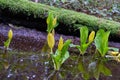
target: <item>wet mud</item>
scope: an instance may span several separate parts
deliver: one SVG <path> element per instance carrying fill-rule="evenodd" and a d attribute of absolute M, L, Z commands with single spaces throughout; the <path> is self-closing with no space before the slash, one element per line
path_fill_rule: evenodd
<path fill-rule="evenodd" d="M 6 25 L 2 23 L 0 25 L 0 46 L 4 46 L 4 41 L 8 40 L 7 39 L 7 35 L 10 28 L 11 29 L 13 30 L 13 37 L 12 41 L 10 45 L 10 48 L 15 49 L 26 51 L 26 50 L 31 51 L 40 51 L 44 45 L 46 41 L 47 35 L 47 33 L 45 32 L 38 31 L 34 29 L 31 29 L 22 27 L 18 27 Z M 74 44 L 79 44 L 79 38 L 77 37 L 71 36 L 67 36 L 60 34 L 55 33 L 55 40 L 56 42 L 55 47 L 57 47 L 57 44 L 60 37 L 61 36 L 63 37 L 64 41 L 68 39 L 71 39 Z"/>
<path fill-rule="evenodd" d="M 10 28 L 11 29 L 13 30 L 13 37 L 12 41 L 10 45 L 10 48 L 15 49 L 26 51 L 40 51 L 46 42 L 47 34 L 47 32 L 38 31 L 35 29 L 33 29 L 25 28 L 21 26 L 17 27 L 12 25 L 8 25 L 1 23 L 0 26 L 0 45 L 1 47 L 4 46 L 4 41 L 8 40 L 7 39 L 7 35 Z M 71 39 L 73 44 L 79 44 L 77 45 L 81 44 L 79 43 L 80 41 L 78 37 L 65 35 L 61 34 L 59 34 L 55 33 L 55 42 L 56 40 L 55 48 L 57 48 L 58 41 L 61 35 L 63 37 L 64 41 L 68 39 Z M 111 42 L 113 41 L 109 42 L 109 46 L 119 48 L 120 50 L 120 43 L 118 42 Z M 76 51 L 75 49 L 73 50 L 69 49 L 72 51 Z"/>

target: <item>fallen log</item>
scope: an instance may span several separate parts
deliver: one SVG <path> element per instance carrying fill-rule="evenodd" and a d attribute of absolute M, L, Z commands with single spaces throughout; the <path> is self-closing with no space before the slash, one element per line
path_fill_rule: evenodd
<path fill-rule="evenodd" d="M 87 26 L 91 32 L 91 30 L 94 30 L 96 31 L 101 28 L 105 30 L 110 30 L 111 32 L 111 36 L 109 37 L 115 40 L 119 41 L 120 37 L 120 23 L 118 22 L 107 20 L 102 18 L 98 18 L 94 16 L 88 15 L 84 13 L 76 12 L 71 10 L 61 9 L 63 8 L 58 8 L 51 6 L 46 5 L 38 3 L 36 3 L 26 0 L 0 0 L 0 11 L 1 17 L 6 17 L 8 15 L 16 15 L 13 17 L 19 17 L 20 19 L 20 16 L 23 20 L 25 19 L 27 20 L 32 18 L 30 17 L 33 17 L 39 21 L 40 21 L 40 29 L 44 28 L 45 31 L 46 29 L 46 19 L 49 11 L 52 11 L 54 15 L 56 15 L 58 19 L 59 25 L 60 26 L 58 26 L 56 31 L 63 33 L 76 35 L 79 36 L 79 27 L 83 26 Z M 37 28 L 33 26 L 31 26 L 34 28 Z"/>

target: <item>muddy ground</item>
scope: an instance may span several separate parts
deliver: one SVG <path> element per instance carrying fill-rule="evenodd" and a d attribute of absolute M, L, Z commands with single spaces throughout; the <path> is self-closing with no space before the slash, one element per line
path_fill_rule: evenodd
<path fill-rule="evenodd" d="M 11 29 L 13 30 L 13 37 L 12 41 L 10 45 L 10 48 L 15 49 L 27 51 L 26 50 L 30 51 L 28 50 L 33 51 L 40 51 L 45 43 L 46 41 L 47 32 L 45 32 L 39 31 L 35 29 L 31 29 L 20 26 L 18 27 L 14 26 L 11 24 L 12 25 L 7 25 L 3 23 L 0 23 L 0 46 L 3 47 L 4 45 L 4 41 L 7 40 L 7 34 L 10 28 Z M 56 43 L 55 47 L 57 47 L 57 44 L 60 36 L 63 36 L 64 41 L 68 39 L 71 39 L 74 44 L 80 44 L 79 37 L 71 36 L 61 34 L 57 34 L 56 32 L 55 37 Z M 118 42 L 111 42 L 113 41 L 109 42 L 109 46 L 115 47 L 120 49 L 120 43 Z M 72 51 L 74 51 L 73 49 Z"/>

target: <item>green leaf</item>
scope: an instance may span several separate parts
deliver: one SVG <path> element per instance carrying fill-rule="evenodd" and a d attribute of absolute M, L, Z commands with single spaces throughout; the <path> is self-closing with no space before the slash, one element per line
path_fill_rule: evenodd
<path fill-rule="evenodd" d="M 62 58 L 61 63 L 62 65 L 65 61 L 66 60 L 69 58 L 69 52 L 67 50 L 65 54 Z"/>
<path fill-rule="evenodd" d="M 99 61 L 101 62 L 98 62 L 97 66 L 94 72 L 94 76 L 96 79 L 97 80 L 99 79 L 100 73 L 102 73 L 106 76 L 110 76 L 111 74 L 110 68 L 109 70 L 103 63 L 103 61 Z"/>
<path fill-rule="evenodd" d="M 69 54 L 68 49 L 69 45 L 71 42 L 71 40 L 67 40 L 64 44 L 62 50 L 60 51 L 61 50 L 56 50 L 55 54 L 52 54 L 52 58 L 54 65 L 55 70 L 59 70 L 61 66 L 65 61 L 66 60 L 69 58 Z"/>
<path fill-rule="evenodd" d="M 100 68 L 100 64 L 98 63 L 94 71 L 94 78 L 95 76 L 96 80 L 99 80 L 100 73 L 101 69 Z"/>
<path fill-rule="evenodd" d="M 54 18 L 53 13 L 51 12 L 49 12 L 47 20 L 47 32 L 50 33 L 54 28 L 58 26 L 57 20 L 55 25 L 53 24 Z"/>
<path fill-rule="evenodd" d="M 71 43 L 70 46 L 71 47 L 76 47 L 80 45 L 75 45 Z"/>
<path fill-rule="evenodd" d="M 94 77 L 97 79 L 95 80 L 99 80 L 100 72 L 99 70 L 96 70 L 94 74 Z"/>
<path fill-rule="evenodd" d="M 104 33 L 102 43 L 103 41 L 104 47 L 102 47 L 103 49 L 103 56 L 104 56 L 106 52 L 107 54 L 108 48 L 108 39 L 110 32 L 111 31 L 108 31 Z"/>
<path fill-rule="evenodd" d="M 52 28 L 52 24 L 53 18 L 54 18 L 52 13 L 50 12 L 49 12 L 47 20 L 47 32 L 50 33 Z"/>
<path fill-rule="evenodd" d="M 66 60 L 70 57 L 69 56 L 68 48 L 71 42 L 71 40 L 67 40 L 67 42 L 66 40 L 61 51 L 61 57 L 62 61 L 61 59 L 61 64 L 63 64 L 65 60 Z"/>
<path fill-rule="evenodd" d="M 85 80 L 89 80 L 90 76 L 89 72 L 85 69 L 84 63 L 81 61 L 78 65 L 78 69 L 82 74 L 83 79 Z"/>
<path fill-rule="evenodd" d="M 80 50 L 81 54 L 84 54 L 87 49 L 89 45 L 90 44 L 84 44 L 80 46 Z"/>
<path fill-rule="evenodd" d="M 108 49 L 108 39 L 110 32 L 111 31 L 106 31 L 106 32 L 102 29 L 100 29 L 97 33 L 95 39 L 95 45 L 97 49 L 101 55 L 102 56 L 103 56 L 107 53 Z"/>
<path fill-rule="evenodd" d="M 8 48 L 10 44 L 11 40 L 12 39 L 8 39 L 5 43 L 4 41 L 4 47 Z"/>
<path fill-rule="evenodd" d="M 77 48 L 81 51 L 79 52 L 83 55 L 87 49 L 88 47 L 91 43 L 91 42 L 86 43 L 88 38 L 88 29 L 85 25 L 84 27 L 81 27 L 80 30 L 80 42 L 81 42 L 80 46 L 77 46 Z"/>
<path fill-rule="evenodd" d="M 80 52 L 81 48 L 80 50 L 80 45 L 78 45 L 70 44 L 70 47 L 76 47 Z"/>
<path fill-rule="evenodd" d="M 112 50 L 116 52 L 119 52 L 119 48 L 111 47 L 109 47 L 109 50 Z"/>
<path fill-rule="evenodd" d="M 90 76 L 88 72 L 87 72 L 83 74 L 82 75 L 83 79 L 85 80 L 89 80 L 90 78 Z"/>
<path fill-rule="evenodd" d="M 61 54 L 60 56 L 61 52 L 62 51 L 56 50 L 56 53 L 54 54 L 52 54 L 52 59 L 54 64 L 54 68 L 57 70 L 59 70 L 60 66 L 61 66 L 60 62 Z"/>
<path fill-rule="evenodd" d="M 66 40 L 61 51 L 63 53 L 60 55 L 64 55 L 68 49 L 69 46 L 71 42 L 71 40 L 67 40 L 67 42 Z"/>
<path fill-rule="evenodd" d="M 112 74 L 111 75 L 111 70 L 106 67 L 107 66 L 102 65 L 101 72 L 106 76 L 111 76 Z"/>
<path fill-rule="evenodd" d="M 86 43 L 88 36 L 88 29 L 85 25 L 85 27 L 81 27 L 80 30 L 80 39 L 81 45 Z"/>
<path fill-rule="evenodd" d="M 78 69 L 81 73 L 85 73 L 85 68 L 83 64 L 84 63 L 79 63 L 78 65 Z"/>
<path fill-rule="evenodd" d="M 102 53 L 101 50 L 102 52 L 102 46 L 101 48 L 102 40 L 102 33 L 104 32 L 101 28 L 97 33 L 95 39 L 95 45 L 99 52 Z"/>

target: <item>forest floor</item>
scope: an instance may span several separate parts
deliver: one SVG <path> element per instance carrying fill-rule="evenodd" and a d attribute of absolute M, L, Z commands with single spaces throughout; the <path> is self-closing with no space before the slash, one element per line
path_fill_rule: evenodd
<path fill-rule="evenodd" d="M 94 15 L 98 17 L 101 17 L 106 19 L 113 20 L 119 22 L 120 22 L 120 0 L 30 0 L 38 3 L 48 4 L 46 5 L 54 6 L 67 9 L 74 10 L 78 12 L 83 12 L 87 14 Z"/>

